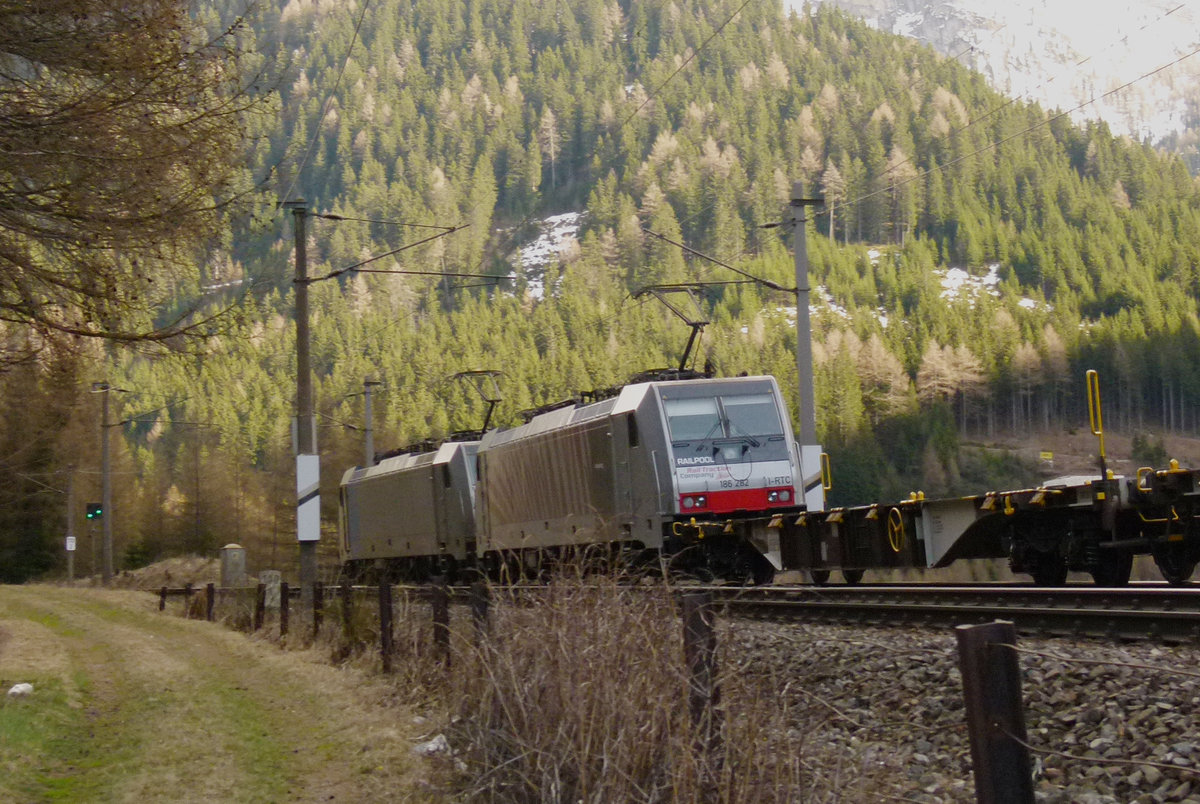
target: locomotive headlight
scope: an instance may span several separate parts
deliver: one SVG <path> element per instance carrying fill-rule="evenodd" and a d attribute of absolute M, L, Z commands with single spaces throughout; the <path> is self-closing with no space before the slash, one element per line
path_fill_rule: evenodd
<path fill-rule="evenodd" d="M 767 502 L 772 503 L 779 501 L 780 497 L 780 492 L 776 491 L 770 491 L 767 497 Z"/>
<path fill-rule="evenodd" d="M 706 496 L 700 495 L 695 498 L 695 503 L 697 507 L 704 507 L 707 503 Z"/>
<path fill-rule="evenodd" d="M 695 503 L 694 499 L 689 496 L 683 498 L 682 504 L 685 509 L 690 509 L 694 507 Z"/>
<path fill-rule="evenodd" d="M 784 489 L 779 492 L 779 500 L 783 502 L 789 502 L 791 498 L 791 494 L 790 490 Z"/>

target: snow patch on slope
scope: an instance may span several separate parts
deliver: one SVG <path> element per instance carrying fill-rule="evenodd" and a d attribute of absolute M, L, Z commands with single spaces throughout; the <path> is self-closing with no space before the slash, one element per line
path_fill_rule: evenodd
<path fill-rule="evenodd" d="M 548 266 L 558 263 L 565 251 L 575 247 L 577 235 L 582 222 L 582 212 L 568 212 L 533 221 L 538 233 L 534 239 L 518 247 L 514 262 L 517 267 L 508 277 L 514 281 L 524 278 L 530 296 L 539 300 L 545 297 L 545 273 Z"/>

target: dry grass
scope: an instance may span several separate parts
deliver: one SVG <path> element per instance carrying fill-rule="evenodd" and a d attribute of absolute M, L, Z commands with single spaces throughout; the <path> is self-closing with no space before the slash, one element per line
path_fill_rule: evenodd
<path fill-rule="evenodd" d="M 513 597 L 493 590 L 489 633 L 479 634 L 465 611 L 456 611 L 451 626 L 451 657 L 448 671 L 431 649 L 428 607 L 401 600 L 397 607 L 397 669 L 405 680 L 401 686 L 442 701 L 452 716 L 449 733 L 457 755 L 447 766 L 456 793 L 472 800 L 510 802 L 798 801 L 803 783 L 794 738 L 789 738 L 779 706 L 763 685 L 751 688 L 731 672 L 719 675 L 723 696 L 716 715 L 724 739 L 707 751 L 687 711 L 687 677 L 676 597 L 668 586 L 622 584 L 612 577 L 557 577 L 545 586 Z M 722 657 L 717 666 L 736 667 L 733 657 Z"/>
<path fill-rule="evenodd" d="M 515 594 L 493 587 L 488 630 L 479 633 L 466 606 L 451 607 L 449 663 L 435 648 L 430 604 L 424 595 L 399 587 L 393 600 L 394 670 L 389 682 L 399 703 L 413 705 L 436 719 L 427 734 L 445 733 L 453 751 L 431 759 L 432 780 L 448 798 L 493 802 L 774 802 L 854 800 L 868 783 L 853 769 L 805 762 L 804 738 L 781 690 L 803 681 L 778 678 L 753 655 L 739 655 L 725 643 L 718 644 L 717 683 L 720 693 L 714 716 L 718 736 L 709 749 L 690 717 L 678 588 L 659 582 L 625 583 L 618 577 L 569 573 Z M 311 643 L 310 621 L 294 609 L 289 646 L 349 667 L 377 672 L 380 666 L 377 600 L 373 594 L 356 597 L 348 628 L 337 596 L 328 599 L 321 634 Z"/>

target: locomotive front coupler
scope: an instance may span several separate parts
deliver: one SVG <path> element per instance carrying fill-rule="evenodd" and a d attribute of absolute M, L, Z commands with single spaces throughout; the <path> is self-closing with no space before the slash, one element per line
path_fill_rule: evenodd
<path fill-rule="evenodd" d="M 677 521 L 672 523 L 672 531 L 673 535 L 686 541 L 701 541 L 707 537 L 730 533 L 732 531 L 733 521 L 698 521 L 693 517 L 686 521 Z"/>

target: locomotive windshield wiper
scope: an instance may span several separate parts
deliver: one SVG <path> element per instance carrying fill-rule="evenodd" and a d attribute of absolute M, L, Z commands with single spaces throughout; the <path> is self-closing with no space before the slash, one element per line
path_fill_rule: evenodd
<path fill-rule="evenodd" d="M 696 449 L 697 453 L 703 450 L 707 441 L 713 436 L 715 431 L 722 428 L 722 423 L 719 418 L 708 431 L 700 440 L 701 443 L 697 445 Z"/>
<path fill-rule="evenodd" d="M 762 444 L 758 439 L 744 432 L 733 432 L 740 429 L 730 421 L 730 426 L 731 434 L 729 440 L 739 440 L 756 448 Z"/>

